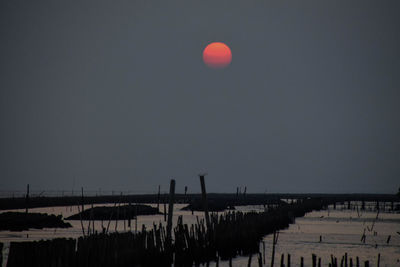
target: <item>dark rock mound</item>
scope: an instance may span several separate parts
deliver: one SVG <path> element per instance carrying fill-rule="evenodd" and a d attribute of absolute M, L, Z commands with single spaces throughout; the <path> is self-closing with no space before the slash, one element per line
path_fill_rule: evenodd
<path fill-rule="evenodd" d="M 208 210 L 211 212 L 218 212 L 226 210 L 233 210 L 235 209 L 233 205 L 227 202 L 223 201 L 218 201 L 208 200 Z M 198 200 L 194 200 L 196 201 L 193 201 L 187 206 L 183 208 L 182 209 L 182 210 L 199 211 L 204 211 L 202 201 Z"/>
<path fill-rule="evenodd" d="M 91 208 L 84 210 L 84 211 L 66 218 L 68 220 L 81 220 L 79 219 L 86 220 L 118 220 L 133 219 L 139 215 L 150 215 L 161 214 L 158 209 L 147 205 L 123 205 L 125 206 L 114 207 L 104 206 Z"/>
<path fill-rule="evenodd" d="M 0 214 L 0 230 L 21 231 L 30 229 L 57 228 L 65 228 L 72 227 L 70 223 L 63 222 L 61 214 L 57 216 L 55 215 L 49 215 L 46 213 L 34 213 L 12 212 L 6 212 Z"/>

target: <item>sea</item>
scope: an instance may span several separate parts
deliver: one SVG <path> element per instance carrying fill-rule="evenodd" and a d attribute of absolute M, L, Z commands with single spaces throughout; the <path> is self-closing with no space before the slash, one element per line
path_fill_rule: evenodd
<path fill-rule="evenodd" d="M 400 213 L 386 212 L 378 212 L 373 210 L 363 211 L 355 209 L 348 210 L 345 205 L 336 205 L 336 209 L 330 205 L 327 210 L 309 212 L 303 217 L 296 218 L 295 222 L 286 229 L 280 231 L 275 248 L 274 265 L 279 267 L 282 255 L 286 266 L 288 254 L 290 254 L 291 266 L 300 266 L 300 258 L 304 258 L 304 266 L 312 266 L 312 253 L 321 259 L 321 266 L 328 266 L 332 256 L 337 258 L 339 266 L 342 257 L 347 253 L 348 259 L 353 258 L 354 267 L 357 256 L 362 264 L 368 260 L 371 266 L 377 266 L 378 256 L 380 254 L 380 266 L 400 266 Z M 68 220 L 72 228 L 40 229 L 34 229 L 27 231 L 16 232 L 8 231 L 0 231 L 0 242 L 4 243 L 2 267 L 6 265 L 10 242 L 15 241 L 20 242 L 64 237 L 71 238 L 77 238 L 83 235 L 82 226 L 80 220 Z M 137 221 L 133 219 L 129 228 L 127 221 L 111 221 L 109 225 L 109 232 L 140 231 L 144 225 L 147 229 L 152 228 L 154 224 L 165 224 L 164 215 L 137 216 Z M 204 217 L 204 212 L 183 211 L 182 209 L 186 204 L 174 204 L 173 222 L 176 224 L 178 217 L 182 215 L 183 223 L 193 224 Z M 78 212 L 78 206 L 66 206 L 62 207 L 33 208 L 28 211 L 60 215 L 65 218 Z M 266 266 L 270 266 L 272 258 L 273 235 L 266 235 L 260 244 L 260 253 Z M 251 266 L 258 266 L 258 255 L 256 254 L 251 257 L 247 256 L 236 257 L 232 261 L 232 266 L 248 266 L 250 260 Z M 234 208 L 244 212 L 255 211 L 263 212 L 264 206 L 239 206 Z M 94 221 L 95 230 L 101 232 L 102 227 L 107 227 L 109 221 Z M 86 233 L 89 222 L 83 220 L 83 228 Z M 228 261 L 220 261 L 219 266 L 229 266 Z M 114 206 L 114 204 L 97 204 L 96 206 Z M 24 210 L 5 210 L 0 212 L 15 211 L 26 211 Z M 157 204 L 146 204 L 156 208 Z M 216 262 L 212 262 L 209 266 L 215 266 Z M 365 242 L 361 239 L 365 233 Z M 159 211 L 163 211 L 162 203 Z M 92 206 L 86 205 L 85 209 Z"/>

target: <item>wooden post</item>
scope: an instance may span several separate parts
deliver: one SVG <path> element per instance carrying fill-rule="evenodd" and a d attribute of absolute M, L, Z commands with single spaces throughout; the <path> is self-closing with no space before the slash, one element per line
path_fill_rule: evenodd
<path fill-rule="evenodd" d="M 273 237 L 273 245 L 272 250 L 271 263 L 271 267 L 275 266 L 274 265 L 275 250 L 275 246 L 277 243 L 279 235 L 279 231 L 277 234 L 274 230 Z"/>
<path fill-rule="evenodd" d="M 300 266 L 303 267 L 304 267 L 304 259 L 305 258 L 301 257 L 301 261 Z"/>
<path fill-rule="evenodd" d="M 159 184 L 158 189 L 157 204 L 157 210 L 159 211 L 160 197 L 160 186 Z"/>
<path fill-rule="evenodd" d="M 357 255 L 356 260 L 356 266 L 359 267 L 360 267 L 359 258 Z"/>
<path fill-rule="evenodd" d="M 91 211 L 90 215 L 92 223 L 92 231 L 94 235 L 95 233 L 95 227 L 94 220 L 95 222 L 94 217 L 94 207 L 92 202 L 91 207 Z"/>
<path fill-rule="evenodd" d="M 82 215 L 80 209 L 79 204 L 78 202 L 77 208 L 78 206 L 78 211 L 80 219 L 81 226 L 83 235 L 85 238 L 85 232 L 83 223 L 82 219 Z"/>
<path fill-rule="evenodd" d="M 81 205 L 82 209 L 81 211 L 83 214 L 84 210 L 84 198 L 83 187 L 81 187 Z"/>
<path fill-rule="evenodd" d="M 128 226 L 130 229 L 131 232 L 131 219 L 132 211 L 131 202 L 129 202 L 128 215 Z"/>
<path fill-rule="evenodd" d="M 210 222 L 209 218 L 208 207 L 206 191 L 205 184 L 204 175 L 199 175 L 200 177 L 201 188 L 202 194 L 203 208 L 204 208 L 206 224 L 208 228 L 210 226 Z"/>
<path fill-rule="evenodd" d="M 115 232 L 117 232 L 118 222 L 118 221 L 120 218 L 120 210 L 121 196 L 118 203 L 117 212 L 117 214 L 115 222 Z M 121 194 L 122 196 L 122 193 Z"/>
<path fill-rule="evenodd" d="M 135 203 L 135 233 L 137 233 L 137 225 L 138 221 L 137 223 L 138 219 L 138 207 L 137 209 L 138 205 L 139 204 Z"/>
<path fill-rule="evenodd" d="M 251 253 L 249 256 L 248 263 L 248 267 L 251 267 L 252 255 Z"/>
<path fill-rule="evenodd" d="M 380 253 L 378 254 L 377 267 L 380 267 L 380 255 L 381 257 Z"/>
<path fill-rule="evenodd" d="M 27 188 L 26 199 L 25 203 L 26 201 L 26 215 L 28 213 L 29 203 L 29 184 L 27 184 Z"/>
<path fill-rule="evenodd" d="M 124 222 L 124 231 L 126 231 L 126 210 L 127 210 L 125 205 L 123 210 L 124 214 L 124 220 L 123 218 Z"/>
<path fill-rule="evenodd" d="M 164 210 L 164 222 L 168 221 L 167 220 L 167 216 L 166 203 L 166 194 L 164 194 L 164 204 L 163 202 Z"/>
<path fill-rule="evenodd" d="M 291 257 L 289 253 L 287 256 L 287 267 L 290 267 L 291 265 Z"/>
<path fill-rule="evenodd" d="M 316 267 L 316 255 L 314 254 L 312 254 L 312 266 L 315 267 Z"/>
<path fill-rule="evenodd" d="M 266 242 L 262 241 L 263 247 L 263 264 L 265 265 L 266 264 L 265 255 L 265 243 Z"/>
<path fill-rule="evenodd" d="M 167 230 L 167 239 L 169 243 L 170 245 L 171 243 L 171 232 L 172 226 L 173 208 L 174 202 L 175 184 L 175 180 L 173 179 L 171 179 L 170 184 L 169 203 L 168 215 Z"/>

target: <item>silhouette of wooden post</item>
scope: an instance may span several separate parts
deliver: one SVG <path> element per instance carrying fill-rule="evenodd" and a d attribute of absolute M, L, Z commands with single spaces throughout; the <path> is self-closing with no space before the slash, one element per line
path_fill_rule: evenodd
<path fill-rule="evenodd" d="M 163 202 L 164 210 L 164 222 L 168 221 L 167 220 L 167 216 L 166 201 L 166 193 L 164 193 L 164 204 Z"/>
<path fill-rule="evenodd" d="M 274 265 L 275 251 L 275 247 L 278 241 L 279 233 L 279 232 L 274 231 L 273 234 L 273 246 L 272 250 L 271 263 L 271 267 L 275 266 Z"/>
<path fill-rule="evenodd" d="M 27 184 L 27 188 L 26 199 L 25 198 L 26 202 L 25 200 L 26 204 L 26 215 L 28 213 L 29 201 L 29 184 Z"/>
<path fill-rule="evenodd" d="M 167 239 L 170 245 L 171 241 L 171 233 L 172 225 L 173 209 L 174 203 L 175 185 L 175 180 L 173 179 L 171 179 L 170 184 L 169 203 L 168 215 L 167 230 Z"/>
<path fill-rule="evenodd" d="M 130 229 L 131 231 L 131 221 L 132 211 L 131 202 L 129 202 L 128 215 L 128 226 Z"/>
<path fill-rule="evenodd" d="M 158 187 L 158 191 L 157 204 L 157 208 L 159 212 L 160 197 L 160 184 Z"/>
<path fill-rule="evenodd" d="M 82 211 L 81 211 L 83 215 L 84 209 L 84 198 L 83 187 L 81 187 L 81 203 Z"/>
<path fill-rule="evenodd" d="M 137 233 L 137 227 L 138 213 L 138 205 L 136 202 L 135 207 L 135 216 L 136 214 L 135 219 L 135 233 Z"/>
<path fill-rule="evenodd" d="M 201 188 L 202 194 L 203 207 L 205 214 L 205 218 L 207 227 L 211 226 L 210 225 L 210 223 L 208 209 L 207 197 L 205 185 L 204 175 L 199 175 L 200 177 Z"/>

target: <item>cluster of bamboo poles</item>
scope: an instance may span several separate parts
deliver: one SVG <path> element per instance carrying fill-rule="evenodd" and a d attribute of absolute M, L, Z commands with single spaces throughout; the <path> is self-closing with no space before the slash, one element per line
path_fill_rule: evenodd
<path fill-rule="evenodd" d="M 333 209 L 337 209 L 337 205 L 342 210 L 355 210 L 359 211 L 359 210 L 363 211 L 367 210 L 368 211 L 376 211 L 391 212 L 395 212 L 399 209 L 398 204 L 396 205 L 394 201 L 381 201 L 377 200 L 377 201 L 365 203 L 367 202 L 363 200 L 359 201 L 355 201 L 347 200 L 348 201 L 343 201 L 338 203 L 335 201 L 333 201 Z"/>
<path fill-rule="evenodd" d="M 7 267 L 24 266 L 54 266 L 59 267 L 76 266 L 80 267 L 95 266 L 172 266 L 190 266 L 222 259 L 231 259 L 240 255 L 248 255 L 258 252 L 259 243 L 265 235 L 286 227 L 292 222 L 294 218 L 312 210 L 321 209 L 324 205 L 318 200 L 308 200 L 294 204 L 281 206 L 261 213 L 254 213 L 230 212 L 219 215 L 211 214 L 208 225 L 205 220 L 199 219 L 195 225 L 184 224 L 181 216 L 176 226 L 173 230 L 174 236 L 168 237 L 168 227 L 153 225 L 153 229 L 147 229 L 143 226 L 142 230 L 135 233 L 131 232 L 103 234 L 93 234 L 81 237 L 77 240 L 71 239 L 57 239 L 45 241 L 23 242 L 11 242 Z"/>
<path fill-rule="evenodd" d="M 152 229 L 146 229 L 144 224 L 141 231 L 118 233 L 109 233 L 105 231 L 99 234 L 94 231 L 94 226 L 85 233 L 81 219 L 81 223 L 84 236 L 76 240 L 72 239 L 55 239 L 46 241 L 24 242 L 11 242 L 7 265 L 7 267 L 25 266 L 62 267 L 74 266 L 81 267 L 98 266 L 102 267 L 145 266 L 190 266 L 204 264 L 208 265 L 214 260 L 219 266 L 219 260 L 229 260 L 229 265 L 232 266 L 232 257 L 249 255 L 249 267 L 251 263 L 251 256 L 258 253 L 258 263 L 260 267 L 265 265 L 265 245 L 264 249 L 264 258 L 259 251 L 260 243 L 264 235 L 274 234 L 272 251 L 271 266 L 274 266 L 275 248 L 279 234 L 278 230 L 286 228 L 292 223 L 296 217 L 304 216 L 308 212 L 325 208 L 332 202 L 322 199 L 308 199 L 300 200 L 294 203 L 267 207 L 264 212 L 259 213 L 253 212 L 246 213 L 238 212 L 229 212 L 222 214 L 208 214 L 207 201 L 207 196 L 205 188 L 204 175 L 200 175 L 203 207 L 205 212 L 204 220 L 199 218 L 196 224 L 188 225 L 183 223 L 182 217 L 179 217 L 176 227 L 172 230 L 172 218 L 175 189 L 175 181 L 171 179 L 167 226 L 153 224 Z M 337 259 L 332 256 L 330 266 L 337 267 Z M 341 260 L 341 266 L 347 266 L 347 255 Z M 313 266 L 317 267 L 317 257 L 313 254 L 312 258 Z M 284 254 L 281 258 L 281 266 L 284 266 Z M 84 210 L 83 191 L 82 193 L 82 211 Z M 290 254 L 286 265 L 290 267 Z M 164 205 L 164 215 L 166 220 L 166 205 Z M 353 262 L 351 258 L 349 263 L 352 267 Z M 319 257 L 318 266 L 322 265 Z M 356 266 L 360 265 L 357 257 Z M 369 262 L 365 262 L 365 266 L 369 266 Z M 301 257 L 301 267 L 304 261 Z"/>
<path fill-rule="evenodd" d="M 54 240 L 27 242 L 11 242 L 10 245 L 7 266 L 30 266 L 35 267 L 48 266 L 67 267 L 74 266 L 76 251 L 76 240 L 72 239 L 52 239 Z"/>
<path fill-rule="evenodd" d="M 353 258 L 349 257 L 346 252 L 342 257 L 340 263 L 340 267 L 361 267 L 359 266 L 370 267 L 370 261 L 364 261 L 364 265 L 360 265 L 360 260 L 358 255 L 353 262 Z M 287 257 L 285 261 L 285 255 L 281 253 L 280 267 L 290 267 L 292 263 L 291 260 L 291 255 L 287 253 Z M 311 254 L 312 263 L 312 267 L 320 267 L 322 266 L 321 262 L 321 258 L 315 254 Z M 258 254 L 258 267 L 268 266 L 265 263 L 265 250 L 263 255 L 260 251 Z M 331 255 L 330 260 L 331 261 L 327 263 L 329 267 L 338 267 L 338 258 Z M 300 267 L 304 267 L 304 257 L 300 257 Z M 249 255 L 248 267 L 251 267 L 251 263 L 252 255 Z M 377 265 L 379 267 L 380 265 L 380 254 L 378 254 Z M 273 257 L 272 257 L 270 266 L 273 267 L 274 263 Z"/>

